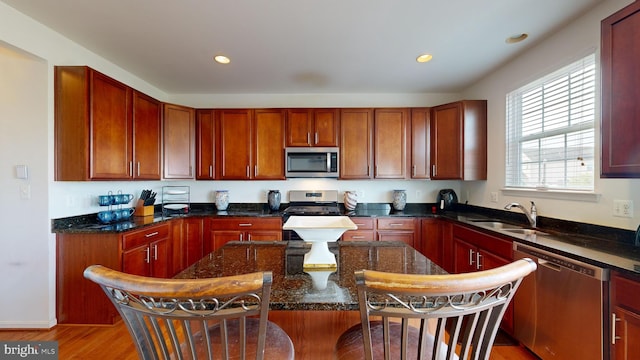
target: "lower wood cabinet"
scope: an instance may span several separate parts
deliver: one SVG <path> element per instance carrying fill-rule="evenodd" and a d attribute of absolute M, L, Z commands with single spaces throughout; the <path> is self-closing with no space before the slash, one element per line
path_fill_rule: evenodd
<path fill-rule="evenodd" d="M 124 233 L 94 233 L 90 234 L 74 233 L 57 233 L 56 292 L 57 320 L 59 324 L 112 324 L 119 319 L 118 313 L 99 286 L 83 277 L 83 272 L 89 265 L 100 264 L 115 270 L 159 277 L 170 277 L 172 271 L 169 259 L 171 248 L 171 225 L 169 221 Z"/>
<path fill-rule="evenodd" d="M 414 247 L 434 263 L 444 268 L 443 260 L 444 258 L 444 247 L 441 233 L 442 221 L 436 218 L 422 218 L 420 221 L 420 240 Z"/>
<path fill-rule="evenodd" d="M 170 223 L 144 228 L 140 230 L 129 232 L 122 236 L 122 271 L 131 274 L 154 277 L 166 278 L 172 275 L 171 265 L 169 259 L 170 239 Z"/>
<path fill-rule="evenodd" d="M 376 241 L 375 232 L 375 219 L 371 217 L 353 217 L 349 219 L 351 219 L 358 228 L 357 230 L 350 230 L 345 232 L 342 237 L 343 241 Z"/>
<path fill-rule="evenodd" d="M 354 217 L 350 219 L 358 226 L 357 230 L 346 231 L 343 235 L 341 240 L 346 241 L 402 241 L 413 247 L 418 242 L 415 237 L 420 235 L 417 229 L 419 225 L 417 218 L 411 217 L 381 217 L 377 218 L 371 217 Z"/>
<path fill-rule="evenodd" d="M 611 293 L 611 308 L 610 312 L 611 326 L 610 324 L 611 332 L 608 338 L 610 342 L 610 359 L 623 360 L 640 359 L 640 296 L 640 276 L 633 276 L 616 272 L 612 272 L 610 289 Z"/>
<path fill-rule="evenodd" d="M 207 253 L 214 251 L 230 241 L 282 241 L 282 219 L 278 217 L 260 218 L 262 217 L 226 217 L 224 218 L 213 218 L 207 219 L 206 229 L 207 233 L 204 242 L 204 252 Z"/>
<path fill-rule="evenodd" d="M 461 273 L 472 272 L 491 269 L 507 264 L 513 261 L 512 241 L 490 235 L 464 226 L 453 224 L 452 229 L 453 259 L 454 273 Z M 507 309 L 501 324 L 501 328 L 509 333 L 513 333 L 513 302 Z"/>
<path fill-rule="evenodd" d="M 172 252 L 171 256 L 172 266 L 172 277 L 199 260 L 203 257 L 203 236 L 204 232 L 203 228 L 204 222 L 204 218 L 200 217 L 188 217 L 186 218 L 176 218 L 171 221 L 172 229 Z"/>

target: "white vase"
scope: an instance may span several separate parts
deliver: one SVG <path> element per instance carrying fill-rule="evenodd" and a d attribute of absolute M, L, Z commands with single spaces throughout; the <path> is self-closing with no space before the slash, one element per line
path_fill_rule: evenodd
<path fill-rule="evenodd" d="M 394 210 L 398 211 L 402 211 L 405 208 L 406 204 L 406 191 L 404 190 L 393 190 L 393 206 Z"/>
<path fill-rule="evenodd" d="M 357 203 L 357 192 L 355 191 L 345 191 L 344 194 L 344 206 L 347 211 L 353 211 L 356 209 Z"/>
<path fill-rule="evenodd" d="M 229 195 L 228 190 L 219 190 L 215 192 L 215 204 L 218 211 L 224 211 L 228 208 L 229 202 Z"/>

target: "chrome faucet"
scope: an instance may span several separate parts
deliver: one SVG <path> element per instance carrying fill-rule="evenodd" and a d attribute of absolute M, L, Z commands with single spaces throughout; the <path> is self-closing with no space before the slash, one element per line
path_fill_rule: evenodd
<path fill-rule="evenodd" d="M 512 207 L 516 207 L 522 210 L 526 216 L 529 222 L 531 227 L 534 228 L 536 227 L 537 211 L 536 205 L 532 200 L 531 202 L 531 209 L 530 213 L 525 207 L 520 204 L 515 202 L 513 203 L 508 204 L 503 208 L 509 211 Z"/>

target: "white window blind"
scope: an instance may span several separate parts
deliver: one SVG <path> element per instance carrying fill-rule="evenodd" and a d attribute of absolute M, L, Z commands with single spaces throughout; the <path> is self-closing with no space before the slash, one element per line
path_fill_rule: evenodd
<path fill-rule="evenodd" d="M 523 188 L 553 190 L 594 190 L 594 148 L 595 98 L 595 53 L 580 60 L 512 92 L 507 95 L 507 126 L 506 187 Z"/>

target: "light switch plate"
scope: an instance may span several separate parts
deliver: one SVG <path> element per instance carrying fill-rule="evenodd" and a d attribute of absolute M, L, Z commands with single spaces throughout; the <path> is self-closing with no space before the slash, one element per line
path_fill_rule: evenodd
<path fill-rule="evenodd" d="M 16 178 L 21 179 L 28 179 L 28 169 L 27 165 L 17 165 L 15 166 L 16 172 Z"/>

